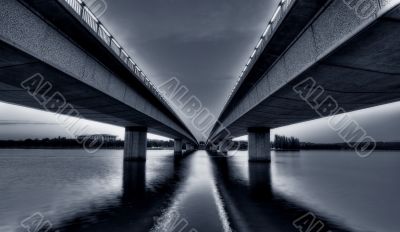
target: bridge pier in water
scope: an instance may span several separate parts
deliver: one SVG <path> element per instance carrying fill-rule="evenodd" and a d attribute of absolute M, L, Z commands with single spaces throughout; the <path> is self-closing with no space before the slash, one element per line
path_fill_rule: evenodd
<path fill-rule="evenodd" d="M 249 161 L 252 162 L 270 162 L 271 160 L 271 153 L 270 134 L 270 130 L 269 128 L 261 127 L 257 127 L 255 128 L 248 128 L 248 142 L 249 146 L 248 150 L 249 154 Z"/>
<path fill-rule="evenodd" d="M 194 150 L 194 146 L 191 144 L 186 144 L 186 151 L 190 151 L 189 152 Z"/>
<path fill-rule="evenodd" d="M 175 139 L 174 142 L 174 155 L 177 157 L 181 157 L 183 155 L 182 148 L 182 139 Z"/>
<path fill-rule="evenodd" d="M 126 127 L 125 130 L 124 156 L 124 161 L 144 161 L 146 160 L 147 138 L 147 128 L 145 127 Z"/>
<path fill-rule="evenodd" d="M 209 151 L 212 152 L 217 152 L 218 150 L 218 146 L 217 146 L 213 144 L 211 144 L 209 148 Z"/>

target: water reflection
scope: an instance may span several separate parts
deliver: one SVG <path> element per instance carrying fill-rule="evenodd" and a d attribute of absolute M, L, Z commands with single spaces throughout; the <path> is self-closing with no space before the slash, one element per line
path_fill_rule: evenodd
<path fill-rule="evenodd" d="M 106 203 L 100 207 L 93 208 L 83 213 L 76 215 L 72 218 L 64 220 L 57 228 L 60 231 L 150 231 L 155 222 L 155 218 L 159 217 L 163 211 L 171 202 L 179 186 L 186 176 L 185 174 L 188 170 L 182 159 L 174 159 L 173 156 L 163 157 L 164 162 L 158 166 L 159 178 L 155 177 L 151 178 L 154 182 L 150 183 L 146 176 L 146 169 L 147 165 L 154 165 L 154 160 L 149 162 L 124 162 L 123 166 L 122 187 L 121 195 L 111 204 Z"/>
<path fill-rule="evenodd" d="M 163 232 L 167 231 L 182 232 L 205 231 L 212 232 L 231 231 L 226 216 L 221 198 L 216 188 L 211 168 L 211 164 L 207 154 L 203 151 L 198 151 L 179 164 L 190 167 L 187 173 L 187 177 L 182 183 L 174 196 L 172 204 L 165 210 L 163 215 L 158 220 L 152 232 Z"/>
<path fill-rule="evenodd" d="M 249 188 L 250 194 L 253 199 L 258 200 L 267 199 L 272 197 L 271 177 L 270 172 L 270 164 L 256 163 L 249 163 L 248 167 L 249 177 Z"/>
<path fill-rule="evenodd" d="M 21 221 L 35 212 L 40 212 L 60 231 L 163 231 L 171 226 L 171 217 L 189 225 L 182 232 L 189 231 L 193 228 L 199 231 L 217 232 L 225 231 L 298 231 L 291 223 L 308 212 L 314 212 L 318 219 L 327 224 L 321 232 L 329 229 L 333 231 L 399 231 L 395 216 L 397 211 L 399 189 L 396 184 L 399 174 L 400 160 L 397 152 L 382 153 L 360 163 L 359 159 L 346 152 L 316 152 L 284 153 L 274 154 L 272 164 L 248 163 L 246 151 L 233 157 L 220 156 L 199 151 L 180 159 L 175 159 L 172 151 L 150 151 L 147 163 L 124 163 L 122 153 L 118 151 L 102 151 L 98 154 L 90 155 L 80 151 L 68 150 L 53 151 L 49 150 L 0 150 L 0 231 L 27 231 L 19 227 Z"/>
<path fill-rule="evenodd" d="M 123 179 L 122 190 L 123 188 L 122 195 L 122 204 L 130 204 L 135 201 L 143 199 L 145 197 L 146 187 L 146 164 L 143 162 L 124 162 L 123 167 Z"/>
<path fill-rule="evenodd" d="M 248 169 L 248 180 L 245 176 L 241 176 L 237 174 L 243 166 L 236 164 L 232 158 L 213 156 L 211 159 L 214 166 L 214 174 L 218 188 L 225 202 L 227 212 L 231 223 L 235 231 L 298 231 L 292 224 L 294 220 L 312 210 L 303 207 L 292 202 L 275 193 L 272 187 L 270 164 L 256 163 L 250 163 L 246 165 Z M 322 220 L 326 224 L 325 229 L 335 231 L 348 231 L 347 229 L 333 223 L 328 219 L 317 214 L 318 219 Z"/>

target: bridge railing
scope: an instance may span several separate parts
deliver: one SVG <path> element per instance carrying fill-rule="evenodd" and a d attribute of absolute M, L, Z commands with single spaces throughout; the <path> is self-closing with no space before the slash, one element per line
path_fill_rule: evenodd
<path fill-rule="evenodd" d="M 131 72 L 133 72 L 138 79 L 166 106 L 171 109 L 164 97 L 160 94 L 157 88 L 151 82 L 144 73 L 137 65 L 129 55 L 105 27 L 96 17 L 86 5 L 83 1 L 79 0 L 60 0 L 66 2 L 69 7 L 91 28 L 93 32 L 95 32 L 102 42 L 112 50 L 119 58 L 122 62 L 128 66 Z"/>
<path fill-rule="evenodd" d="M 272 37 L 280 23 L 283 20 L 293 4 L 294 4 L 295 0 L 281 0 L 279 4 L 267 26 L 260 38 L 257 44 L 249 58 L 249 59 L 238 78 L 233 89 L 232 89 L 228 98 L 225 104 L 224 111 L 245 78 L 248 74 L 259 57 Z"/>

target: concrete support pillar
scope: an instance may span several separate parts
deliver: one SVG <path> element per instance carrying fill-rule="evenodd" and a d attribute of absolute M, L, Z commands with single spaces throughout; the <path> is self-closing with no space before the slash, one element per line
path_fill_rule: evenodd
<path fill-rule="evenodd" d="M 270 162 L 271 160 L 271 156 L 270 135 L 270 128 L 259 127 L 257 128 L 249 128 L 248 130 L 249 136 L 248 140 L 249 146 L 249 161 L 252 162 Z"/>
<path fill-rule="evenodd" d="M 216 145 L 212 144 L 209 149 L 210 149 L 211 152 L 217 152 L 218 148 Z"/>
<path fill-rule="evenodd" d="M 177 156 L 181 156 L 182 154 L 182 139 L 175 139 L 174 142 L 174 154 Z"/>
<path fill-rule="evenodd" d="M 147 138 L 147 128 L 145 127 L 126 127 L 125 130 L 124 156 L 124 161 L 144 161 L 146 160 Z"/>

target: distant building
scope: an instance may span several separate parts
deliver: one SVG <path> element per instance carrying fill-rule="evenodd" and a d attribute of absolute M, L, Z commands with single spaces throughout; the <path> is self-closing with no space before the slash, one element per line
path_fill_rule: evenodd
<path fill-rule="evenodd" d="M 79 141 L 90 140 L 94 140 L 108 142 L 115 142 L 117 137 L 117 136 L 106 134 L 95 134 L 91 135 L 82 135 L 77 137 L 77 138 Z"/>

